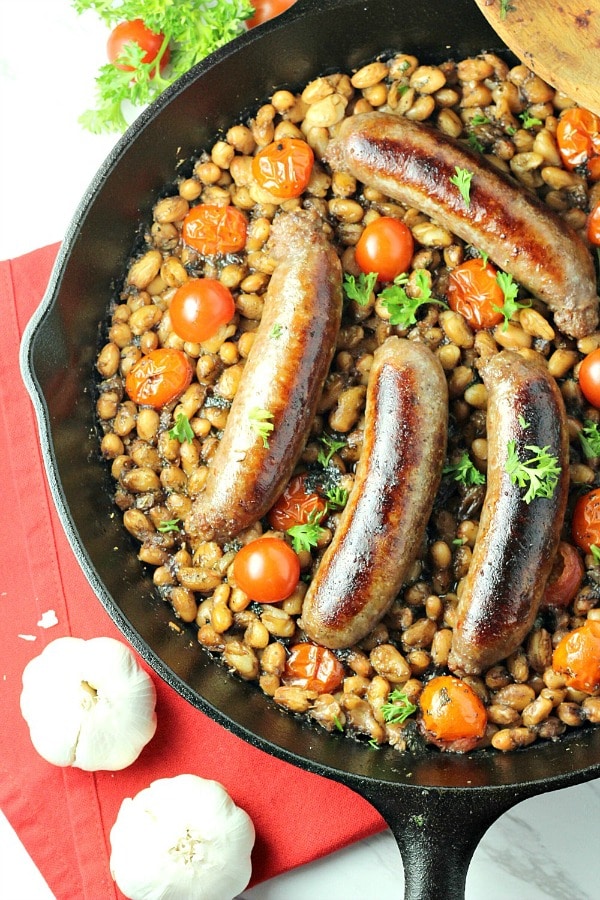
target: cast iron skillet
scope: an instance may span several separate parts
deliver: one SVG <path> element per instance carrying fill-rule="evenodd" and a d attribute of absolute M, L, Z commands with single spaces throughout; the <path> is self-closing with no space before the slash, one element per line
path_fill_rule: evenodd
<path fill-rule="evenodd" d="M 546 743 L 509 755 L 485 751 L 462 756 L 432 752 L 419 757 L 371 748 L 315 728 L 277 709 L 256 687 L 235 679 L 214 663 L 190 635 L 178 636 L 168 627 L 169 610 L 155 594 L 151 580 L 113 508 L 109 473 L 98 452 L 94 421 L 93 365 L 98 343 L 98 331 L 113 290 L 113 279 L 124 270 L 140 220 L 151 221 L 150 209 L 183 160 L 210 144 L 217 134 L 269 96 L 275 87 L 298 87 L 320 74 L 358 67 L 380 53 L 394 49 L 417 54 L 422 61 L 433 62 L 499 48 L 499 40 L 470 0 L 439 0 L 397 4 L 384 0 L 300 0 L 288 13 L 228 45 L 182 78 L 137 120 L 104 163 L 77 210 L 58 257 L 44 301 L 29 326 L 22 345 L 22 372 L 36 409 L 49 481 L 68 539 L 92 587 L 126 638 L 163 679 L 195 706 L 255 746 L 306 769 L 340 781 L 370 801 L 385 817 L 399 844 L 405 868 L 405 898 L 463 898 L 467 869 L 474 849 L 489 825 L 511 806 L 535 794 L 596 778 L 600 773 L 600 729 L 584 731 L 556 743 Z"/>

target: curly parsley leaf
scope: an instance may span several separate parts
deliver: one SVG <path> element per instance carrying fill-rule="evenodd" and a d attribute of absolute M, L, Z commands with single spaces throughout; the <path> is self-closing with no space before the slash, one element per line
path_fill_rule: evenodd
<path fill-rule="evenodd" d="M 519 458 L 515 440 L 510 440 L 507 445 L 508 454 L 505 465 L 505 469 L 512 483 L 527 489 L 523 498 L 524 502 L 528 504 L 537 497 L 544 498 L 552 498 L 558 483 L 558 478 L 561 473 L 561 469 L 557 457 L 550 454 L 548 445 L 543 448 L 534 445 L 525 445 L 525 450 L 530 452 L 531 456 L 523 460 Z"/>
<path fill-rule="evenodd" d="M 523 125 L 523 128 L 528 129 L 534 126 L 538 126 L 543 124 L 542 120 L 536 117 L 532 116 L 528 109 L 518 115 L 521 120 Z"/>
<path fill-rule="evenodd" d="M 262 438 L 264 447 L 268 449 L 269 445 L 268 439 L 274 428 L 272 421 L 273 417 L 272 413 L 265 409 L 255 407 L 249 411 L 249 415 L 250 424 L 254 431 Z"/>
<path fill-rule="evenodd" d="M 600 457 L 600 429 L 598 424 L 589 420 L 585 420 L 583 426 L 578 435 L 584 454 L 588 459 Z"/>
<path fill-rule="evenodd" d="M 358 278 L 347 272 L 344 277 L 343 286 L 346 296 L 361 306 L 364 306 L 368 304 L 378 278 L 377 272 L 369 273 L 360 273 Z"/>
<path fill-rule="evenodd" d="M 179 518 L 175 518 L 170 520 L 165 520 L 160 523 L 156 526 L 157 530 L 161 533 L 178 532 L 180 531 L 178 524 L 180 520 Z"/>
<path fill-rule="evenodd" d="M 191 427 L 188 417 L 184 413 L 179 413 L 176 418 L 174 426 L 168 432 L 170 437 L 177 440 L 181 443 L 188 442 L 192 442 L 194 438 L 194 433 Z"/>
<path fill-rule="evenodd" d="M 478 470 L 470 458 L 468 453 L 465 451 L 460 458 L 457 463 L 446 465 L 443 470 L 443 474 L 448 474 L 452 476 L 455 481 L 460 482 L 466 485 L 475 485 L 484 484 L 486 481 L 485 475 Z"/>
<path fill-rule="evenodd" d="M 417 710 L 417 706 L 410 701 L 407 694 L 403 690 L 395 689 L 388 696 L 388 701 L 381 706 L 381 712 L 386 723 L 402 723 Z"/>
<path fill-rule="evenodd" d="M 157 58 L 150 63 L 142 63 L 144 53 L 137 44 L 127 44 L 117 63 L 132 66 L 133 71 L 123 71 L 112 63 L 102 66 L 96 79 L 96 107 L 81 114 L 80 121 L 84 128 L 95 133 L 124 131 L 128 124 L 123 111 L 123 100 L 135 107 L 141 107 L 155 100 L 166 87 L 211 53 L 242 33 L 246 26 L 246 20 L 254 15 L 255 10 L 250 0 L 179 0 L 175 3 L 171 0 L 72 0 L 73 9 L 80 14 L 92 10 L 111 29 L 121 22 L 142 19 L 147 28 L 156 33 L 164 34 L 165 40 Z M 158 65 L 168 45 L 170 52 L 170 63 L 160 73 Z"/>
<path fill-rule="evenodd" d="M 340 486 L 336 486 L 330 488 L 325 494 L 328 510 L 334 511 L 342 509 L 346 506 L 348 499 L 348 490 Z"/>
<path fill-rule="evenodd" d="M 417 269 L 415 273 L 414 280 L 419 292 L 419 297 L 409 297 L 404 287 L 408 280 L 408 275 L 404 273 L 398 276 L 391 285 L 385 288 L 379 296 L 382 304 L 390 314 L 390 324 L 405 329 L 417 323 L 416 312 L 425 303 L 434 303 L 446 307 L 445 303 L 433 297 L 429 283 L 427 272 L 423 269 Z"/>
<path fill-rule="evenodd" d="M 600 547 L 593 543 L 590 547 L 590 552 L 596 564 L 600 564 Z"/>
<path fill-rule="evenodd" d="M 319 436 L 319 441 L 322 445 L 318 452 L 317 461 L 324 469 L 328 467 L 334 454 L 339 450 L 346 446 L 346 440 L 344 439 L 339 440 L 326 433 Z"/>
<path fill-rule="evenodd" d="M 287 529 L 287 533 L 292 539 L 293 550 L 297 553 L 304 551 L 310 551 L 317 546 L 321 534 L 326 530 L 319 524 L 326 512 L 322 510 L 314 510 L 310 513 L 306 523 L 293 526 Z"/>
<path fill-rule="evenodd" d="M 502 290 L 504 297 L 504 301 L 503 306 L 493 305 L 493 309 L 504 316 L 504 322 L 502 326 L 502 330 L 506 330 L 510 320 L 514 313 L 521 309 L 529 308 L 532 302 L 521 303 L 516 300 L 518 293 L 519 287 L 514 281 L 512 275 L 502 272 L 498 272 L 496 276 L 496 281 Z"/>
<path fill-rule="evenodd" d="M 470 206 L 471 199 L 470 195 L 471 183 L 473 177 L 473 173 L 466 169 L 455 165 L 455 175 L 450 178 L 450 182 L 457 187 L 461 196 L 467 207 Z"/>

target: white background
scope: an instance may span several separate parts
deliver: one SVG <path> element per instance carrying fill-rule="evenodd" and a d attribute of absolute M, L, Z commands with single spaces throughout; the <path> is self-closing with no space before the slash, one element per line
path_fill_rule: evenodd
<path fill-rule="evenodd" d="M 94 76 L 104 60 L 106 30 L 93 13 L 77 17 L 67 0 L 0 0 L 0 259 L 11 258 L 61 239 L 80 199 L 117 136 L 93 136 L 81 130 L 76 117 L 94 102 Z M 467 879 L 467 900 L 502 900 L 511 895 L 520 900 L 590 900 L 599 896 L 600 864 L 596 848 L 600 843 L 600 791 L 598 781 L 529 800 L 503 816 L 489 831 L 476 851 Z M 385 900 L 402 897 L 403 878 L 398 852 L 389 831 L 245 893 L 248 900 L 322 900 L 363 900 L 366 896 Z M 52 896 L 3 816 L 0 813 L 0 895 L 15 900 L 47 900 Z"/>

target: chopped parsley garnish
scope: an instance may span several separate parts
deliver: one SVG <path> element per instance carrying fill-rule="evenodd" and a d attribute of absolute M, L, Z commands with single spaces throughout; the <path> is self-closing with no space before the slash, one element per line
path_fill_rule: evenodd
<path fill-rule="evenodd" d="M 408 296 L 404 287 L 408 280 L 408 276 L 405 272 L 395 278 L 393 284 L 385 288 L 379 296 L 382 304 L 390 314 L 389 323 L 405 330 L 417 322 L 416 313 L 419 307 L 427 303 L 434 303 L 446 307 L 445 303 L 433 297 L 429 283 L 426 270 L 422 269 L 416 269 L 414 279 L 419 291 L 420 295 L 414 298 Z"/>
<path fill-rule="evenodd" d="M 543 124 L 542 120 L 536 117 L 532 116 L 528 110 L 526 110 L 518 115 L 521 120 L 524 128 L 527 129 L 537 125 L 541 125 Z"/>
<path fill-rule="evenodd" d="M 281 336 L 283 329 L 280 323 L 275 322 L 272 327 L 270 334 L 270 337 L 278 339 Z"/>
<path fill-rule="evenodd" d="M 518 421 L 523 430 L 526 430 L 531 427 L 529 422 L 526 420 L 522 414 L 519 414 L 518 419 Z"/>
<path fill-rule="evenodd" d="M 600 547 L 593 543 L 590 547 L 590 552 L 593 558 L 595 563 L 600 564 Z"/>
<path fill-rule="evenodd" d="M 256 407 L 249 411 L 250 425 L 258 435 L 262 438 L 264 447 L 268 449 L 269 445 L 268 438 L 274 428 L 272 421 L 274 415 L 267 410 Z"/>
<path fill-rule="evenodd" d="M 175 519 L 167 520 L 163 521 L 156 526 L 157 530 L 162 533 L 177 532 L 181 531 L 178 525 L 180 518 L 173 518 Z"/>
<path fill-rule="evenodd" d="M 466 485 L 473 485 L 484 484 L 486 481 L 485 475 L 478 470 L 470 458 L 468 452 L 465 451 L 460 458 L 457 463 L 447 465 L 443 470 L 443 474 L 450 474 L 456 482 L 460 482 Z"/>
<path fill-rule="evenodd" d="M 498 272 L 496 276 L 496 280 L 503 292 L 504 298 L 504 302 L 502 306 L 493 305 L 493 309 L 504 316 L 503 330 L 507 329 L 510 320 L 516 311 L 527 308 L 531 306 L 531 301 L 524 303 L 517 302 L 516 298 L 518 294 L 519 287 L 514 281 L 512 275 L 502 272 Z"/>
<path fill-rule="evenodd" d="M 310 513 L 306 523 L 293 526 L 287 529 L 287 533 L 292 539 L 293 550 L 297 553 L 304 551 L 310 552 L 313 548 L 317 547 L 319 538 L 325 529 L 319 524 L 325 514 L 324 510 L 314 510 Z"/>
<path fill-rule="evenodd" d="M 179 413 L 176 418 L 174 426 L 168 432 L 170 437 L 177 440 L 181 443 L 188 442 L 192 442 L 194 438 L 194 433 L 191 427 L 188 417 L 184 413 Z"/>
<path fill-rule="evenodd" d="M 343 509 L 347 503 L 348 499 L 348 491 L 344 488 L 340 486 L 336 486 L 331 488 L 326 492 L 325 496 L 327 500 L 327 505 L 328 509 L 333 511 Z"/>
<path fill-rule="evenodd" d="M 471 182 L 473 177 L 473 173 L 466 169 L 456 166 L 455 167 L 455 175 L 450 178 L 450 182 L 457 187 L 461 196 L 467 207 L 470 206 L 471 198 L 470 199 Z"/>
<path fill-rule="evenodd" d="M 358 278 L 351 274 L 346 273 L 344 277 L 343 287 L 347 297 L 363 307 L 368 304 L 378 277 L 377 273 L 372 272 L 367 274 L 363 273 L 359 274 Z"/>
<path fill-rule="evenodd" d="M 394 689 L 388 696 L 388 701 L 381 706 L 381 712 L 386 723 L 402 723 L 417 710 L 417 706 L 410 701 L 406 693 L 402 690 L 398 689 Z"/>
<path fill-rule="evenodd" d="M 600 428 L 597 424 L 589 420 L 585 420 L 583 426 L 578 435 L 584 454 L 588 459 L 600 457 Z"/>
<path fill-rule="evenodd" d="M 317 460 L 323 468 L 327 468 L 334 454 L 346 445 L 346 440 L 344 439 L 339 440 L 326 433 L 324 433 L 318 437 L 320 442 L 323 445 L 318 452 Z"/>
<path fill-rule="evenodd" d="M 534 498 L 552 498 L 556 488 L 561 470 L 556 456 L 550 454 L 548 446 L 541 448 L 535 445 L 525 445 L 524 449 L 533 455 L 524 460 L 519 459 L 515 440 L 510 440 L 507 445 L 508 452 L 505 469 L 512 483 L 517 485 L 521 488 L 527 488 L 523 499 L 528 505 Z"/>

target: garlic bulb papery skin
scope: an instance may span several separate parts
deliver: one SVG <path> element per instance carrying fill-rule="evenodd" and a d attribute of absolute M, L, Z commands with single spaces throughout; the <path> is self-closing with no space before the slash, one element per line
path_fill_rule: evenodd
<path fill-rule="evenodd" d="M 132 763 L 155 734 L 157 723 L 155 710 L 156 692 L 152 679 L 139 665 L 132 652 L 124 643 L 112 638 L 100 637 L 87 640 L 73 637 L 61 637 L 49 643 L 42 652 L 25 666 L 20 704 L 22 714 L 29 727 L 31 740 L 38 753 L 49 762 L 62 767 L 73 766 L 87 771 L 123 769 Z"/>
<path fill-rule="evenodd" d="M 251 875 L 251 853 L 255 838 L 255 831 L 249 815 L 234 803 L 221 783 L 190 774 L 183 774 L 174 777 L 156 780 L 135 796 L 124 800 L 110 833 L 111 850 L 110 867 L 113 878 L 121 891 L 130 900 L 231 900 L 247 886 Z"/>

